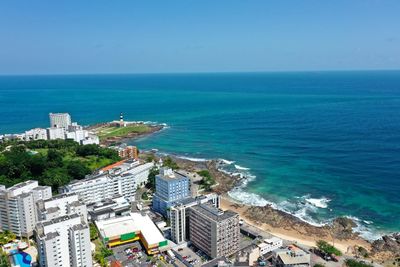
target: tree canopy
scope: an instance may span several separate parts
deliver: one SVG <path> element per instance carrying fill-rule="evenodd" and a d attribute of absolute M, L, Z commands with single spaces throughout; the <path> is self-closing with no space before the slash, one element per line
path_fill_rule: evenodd
<path fill-rule="evenodd" d="M 8 187 L 20 182 L 31 179 L 38 180 L 41 185 L 46 185 L 51 186 L 55 189 L 70 182 L 71 180 L 82 179 L 96 169 L 106 166 L 120 160 L 117 152 L 108 148 L 103 148 L 97 145 L 82 145 L 70 140 L 37 140 L 28 142 L 13 142 L 2 144 L 0 152 L 0 183 Z"/>

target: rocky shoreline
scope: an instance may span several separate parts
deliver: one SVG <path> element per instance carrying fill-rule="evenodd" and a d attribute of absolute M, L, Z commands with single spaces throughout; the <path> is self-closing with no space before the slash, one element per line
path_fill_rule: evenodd
<path fill-rule="evenodd" d="M 149 130 L 145 132 L 130 132 L 122 136 L 117 136 L 109 137 L 100 140 L 100 145 L 106 146 L 110 146 L 116 144 L 118 144 L 130 139 L 135 139 L 147 136 L 163 130 L 165 126 L 164 125 L 160 125 L 146 124 L 149 128 Z M 110 125 L 112 123 L 97 123 L 99 124 L 90 125 L 84 128 L 87 130 L 96 131 L 98 128 Z"/>
<path fill-rule="evenodd" d="M 177 156 L 169 155 L 177 163 L 180 168 L 190 171 L 195 171 L 207 169 L 215 179 L 217 183 L 211 190 L 221 195 L 228 204 L 228 208 L 241 212 L 240 214 L 248 221 L 255 225 L 260 226 L 273 232 L 277 229 L 288 232 L 288 236 L 294 234 L 304 240 L 309 240 L 313 243 L 318 240 L 323 239 L 330 242 L 334 241 L 336 245 L 342 244 L 342 252 L 349 255 L 357 255 L 360 248 L 368 250 L 369 259 L 381 262 L 388 261 L 400 256 L 400 234 L 395 234 L 388 236 L 384 236 L 380 239 L 371 242 L 360 237 L 358 233 L 352 229 L 358 225 L 353 220 L 345 217 L 339 217 L 333 220 L 329 225 L 319 226 L 312 225 L 303 221 L 291 214 L 275 209 L 271 205 L 259 206 L 249 206 L 238 202 L 232 199 L 228 196 L 228 192 L 242 183 L 241 178 L 219 170 L 219 160 L 196 161 L 192 161 L 188 159 L 183 159 Z"/>

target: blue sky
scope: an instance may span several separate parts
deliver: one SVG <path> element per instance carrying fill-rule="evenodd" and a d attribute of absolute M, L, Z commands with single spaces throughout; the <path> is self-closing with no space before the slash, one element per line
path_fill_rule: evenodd
<path fill-rule="evenodd" d="M 0 2 L 0 74 L 126 73 L 169 72 L 270 71 L 393 69 L 400 69 L 400 1 L 359 0 L 338 1 L 247 1 L 241 0 L 161 1 L 111 1 L 107 0 L 91 1 L 25 1 L 11 0 Z"/>

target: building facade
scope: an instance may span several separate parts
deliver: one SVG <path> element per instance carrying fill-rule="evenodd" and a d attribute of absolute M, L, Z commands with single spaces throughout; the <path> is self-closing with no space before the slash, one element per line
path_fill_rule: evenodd
<path fill-rule="evenodd" d="M 208 255 L 209 257 L 214 258 L 224 256 L 229 256 L 238 251 L 239 247 L 239 238 L 240 232 L 239 219 L 239 215 L 232 211 L 223 211 L 208 204 L 201 204 L 189 208 L 190 224 L 189 223 L 190 241 L 194 245 Z"/>
<path fill-rule="evenodd" d="M 67 215 L 38 223 L 36 229 L 36 237 L 38 248 L 39 262 L 42 267 L 54 267 L 58 266 L 67 267 L 88 267 L 92 266 L 92 260 L 90 240 L 90 233 L 88 224 L 83 221 L 81 216 L 77 214 Z"/>
<path fill-rule="evenodd" d="M 54 219 L 58 217 L 64 216 L 66 215 L 77 214 L 81 216 L 84 222 L 88 222 L 87 213 L 88 215 L 86 206 L 83 202 L 78 199 L 78 195 L 74 193 L 67 193 L 65 194 L 61 194 L 45 200 L 40 200 L 36 203 L 37 207 L 38 220 L 42 221 Z"/>
<path fill-rule="evenodd" d="M 66 137 L 65 129 L 63 128 L 55 127 L 51 127 L 46 129 L 47 131 L 47 138 L 48 140 L 65 139 Z"/>
<path fill-rule="evenodd" d="M 40 128 L 35 128 L 27 131 L 25 131 L 25 135 L 24 139 L 27 141 L 36 140 L 47 140 L 47 138 L 48 138 L 46 129 Z"/>
<path fill-rule="evenodd" d="M 38 186 L 38 182 L 30 180 L 25 182 L 17 184 L 9 188 L 0 185 L 0 231 L 8 230 L 14 233 L 18 236 L 28 237 L 32 236 L 37 220 L 37 212 L 35 203 L 40 200 L 51 198 L 52 194 L 51 187 L 43 186 Z"/>
<path fill-rule="evenodd" d="M 160 174 L 156 175 L 155 182 L 156 191 L 153 197 L 153 210 L 161 214 L 166 217 L 168 217 L 168 212 L 169 208 L 175 204 L 176 202 L 184 199 L 190 197 L 190 179 L 186 176 L 178 172 L 171 169 L 161 168 L 160 170 Z"/>
<path fill-rule="evenodd" d="M 204 195 L 199 197 L 193 198 L 192 197 L 179 201 L 173 206 L 172 205 L 169 211 L 169 215 L 171 228 L 171 240 L 177 244 L 183 243 L 189 241 L 190 237 L 189 228 L 190 221 L 188 209 L 194 206 L 206 203 L 210 204 L 219 209 L 220 198 L 217 194 L 211 193 L 213 194 Z"/>
<path fill-rule="evenodd" d="M 145 163 L 143 164 L 138 161 L 130 160 L 120 162 L 118 165 L 114 165 L 110 168 L 104 168 L 97 175 L 92 175 L 85 179 L 73 182 L 60 188 L 60 193 L 76 193 L 85 204 L 93 203 L 112 198 L 118 195 L 122 196 L 127 199 L 131 199 L 133 198 L 138 187 L 142 187 L 147 181 L 150 169 L 155 165 L 152 163 Z"/>
<path fill-rule="evenodd" d="M 67 113 L 49 113 L 50 125 L 50 127 L 63 128 L 67 129 L 70 124 L 71 126 L 71 116 Z"/>

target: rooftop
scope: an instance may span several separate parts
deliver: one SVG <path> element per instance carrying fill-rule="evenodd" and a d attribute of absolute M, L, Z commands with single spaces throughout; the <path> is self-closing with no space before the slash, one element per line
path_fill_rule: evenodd
<path fill-rule="evenodd" d="M 76 196 L 77 198 L 77 194 L 75 193 L 65 193 L 57 195 L 45 200 L 42 201 L 46 202 L 50 202 L 55 200 L 62 199 L 73 196 Z"/>
<path fill-rule="evenodd" d="M 181 179 L 188 179 L 187 176 L 186 176 L 182 174 L 178 172 L 180 171 L 173 171 L 172 169 L 162 168 L 160 170 L 160 174 L 156 176 L 164 180 L 171 181 Z"/>
<path fill-rule="evenodd" d="M 224 211 L 213 206 L 208 204 L 202 204 L 189 208 L 215 221 L 222 221 L 238 215 L 237 213 L 230 210 L 228 210 Z"/>
<path fill-rule="evenodd" d="M 103 238 L 108 237 L 108 238 L 113 237 L 120 236 L 124 234 L 135 232 L 140 232 L 143 237 L 149 245 L 156 244 L 166 240 L 153 222 L 148 215 L 139 213 L 130 213 L 130 215 L 125 216 L 102 221 L 95 221 L 100 233 Z"/>
<path fill-rule="evenodd" d="M 77 214 L 73 214 L 71 215 L 67 215 L 55 218 L 48 221 L 45 221 L 41 223 L 44 226 L 46 226 L 54 224 L 65 221 L 78 217 L 81 217 Z"/>

